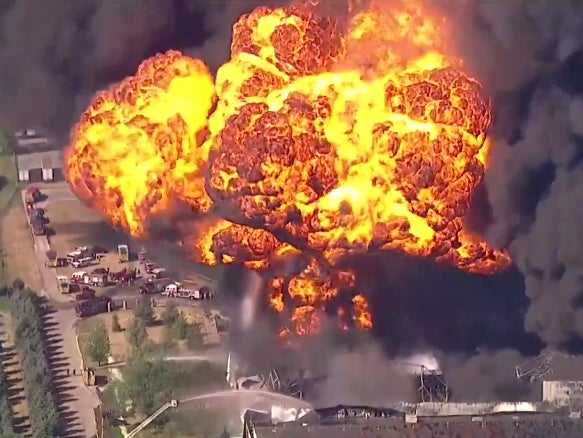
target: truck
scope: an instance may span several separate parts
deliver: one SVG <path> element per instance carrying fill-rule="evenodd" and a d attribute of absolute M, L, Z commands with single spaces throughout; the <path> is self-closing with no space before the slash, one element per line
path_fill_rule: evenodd
<path fill-rule="evenodd" d="M 24 200 L 25 198 L 25 203 L 29 204 L 29 203 L 34 205 L 34 204 L 40 200 L 41 194 L 40 190 L 36 187 L 32 186 L 34 187 L 30 187 L 25 191 Z"/>
<path fill-rule="evenodd" d="M 36 218 L 31 218 L 31 224 L 32 230 L 34 235 L 39 236 L 45 235 L 46 231 L 44 222 L 42 219 Z"/>
<path fill-rule="evenodd" d="M 57 286 L 60 293 L 69 293 L 70 291 L 70 284 L 69 279 L 65 276 L 57 276 Z"/>
<path fill-rule="evenodd" d="M 117 249 L 118 253 L 118 258 L 120 263 L 124 263 L 129 261 L 129 249 L 128 245 L 122 244 L 123 245 L 118 245 Z"/>
<path fill-rule="evenodd" d="M 113 307 L 113 300 L 109 297 L 98 297 L 87 301 L 83 301 L 75 306 L 75 313 L 78 318 L 83 318 L 88 317 L 102 313 L 105 313 Z"/>
<path fill-rule="evenodd" d="M 95 290 L 85 286 L 81 290 L 75 297 L 76 302 L 77 301 L 83 301 L 92 300 L 96 298 L 96 292 Z"/>
<path fill-rule="evenodd" d="M 196 300 L 201 299 L 201 295 L 198 289 L 191 290 L 193 289 L 185 288 L 180 282 L 176 282 L 170 284 L 166 286 L 162 295 L 170 297 L 175 297 L 188 299 L 192 300 Z"/>
<path fill-rule="evenodd" d="M 145 261 L 147 258 L 148 253 L 144 246 L 139 250 L 138 257 L 139 262 L 145 262 Z"/>

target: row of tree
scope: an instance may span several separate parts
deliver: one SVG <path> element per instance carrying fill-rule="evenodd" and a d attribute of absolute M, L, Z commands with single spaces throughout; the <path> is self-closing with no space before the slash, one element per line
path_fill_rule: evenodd
<path fill-rule="evenodd" d="M 0 366 L 0 436 L 5 437 L 11 437 L 15 436 L 13 425 L 14 417 L 9 401 L 9 386 L 7 376 L 2 366 Z"/>
<path fill-rule="evenodd" d="M 33 436 L 39 438 L 59 436 L 59 424 L 58 407 L 53 392 L 47 349 L 43 333 L 42 314 L 42 305 L 35 293 L 27 289 L 21 289 L 12 291 L 9 298 L 10 302 L 11 313 L 15 323 L 15 345 L 19 352 L 22 364 L 24 385 L 26 393 Z"/>

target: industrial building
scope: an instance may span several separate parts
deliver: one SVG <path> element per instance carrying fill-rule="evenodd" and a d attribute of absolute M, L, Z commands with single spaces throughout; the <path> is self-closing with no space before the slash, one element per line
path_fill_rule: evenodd
<path fill-rule="evenodd" d="M 16 144 L 15 151 L 19 182 L 30 182 L 34 183 L 45 182 L 59 181 L 63 179 L 63 155 L 62 151 L 58 149 L 45 137 L 38 134 L 33 130 L 27 130 L 15 133 Z"/>
<path fill-rule="evenodd" d="M 540 356 L 516 368 L 516 377 L 540 388 L 540 401 L 473 403 L 449 401 L 447 386 L 440 373 L 415 373 L 418 388 L 418 403 L 405 402 L 389 403 L 381 409 L 377 407 L 340 405 L 334 407 L 308 410 L 304 407 L 301 411 L 288 404 L 284 406 L 272 406 L 271 411 L 250 409 L 243 416 L 242 438 L 333 438 L 372 437 L 376 438 L 448 436 L 480 438 L 532 437 L 559 438 L 583 438 L 583 380 L 550 380 L 551 375 L 561 374 L 559 365 L 567 363 L 568 359 L 552 353 Z M 553 359 L 558 367 L 550 367 Z"/>

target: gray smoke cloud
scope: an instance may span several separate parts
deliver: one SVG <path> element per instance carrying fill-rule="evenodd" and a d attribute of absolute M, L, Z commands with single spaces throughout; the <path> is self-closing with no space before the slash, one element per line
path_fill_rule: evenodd
<path fill-rule="evenodd" d="M 469 10 L 457 11 L 461 32 L 464 36 L 459 47 L 470 71 L 483 81 L 487 89 L 494 97 L 495 106 L 494 145 L 486 175 L 486 184 L 494 222 L 488 231 L 488 237 L 494 244 L 508 247 L 516 265 L 524 276 L 525 291 L 531 303 L 525 317 L 525 328 L 549 344 L 563 346 L 583 336 L 583 313 L 581 309 L 583 261 L 583 242 L 578 223 L 583 199 L 583 170 L 580 163 L 583 134 L 583 102 L 564 81 L 564 72 L 583 48 L 583 4 L 574 1 L 552 2 L 480 2 Z"/>
<path fill-rule="evenodd" d="M 144 58 L 157 52 L 173 48 L 202 58 L 214 69 L 228 57 L 232 26 L 240 14 L 251 10 L 260 4 L 277 4 L 275 0 L 260 1 L 252 0 L 207 2 L 198 0 L 130 0 L 121 2 L 105 0 L 85 0 L 79 1 L 7 0 L 0 3 L 0 122 L 12 128 L 35 127 L 65 141 L 72 124 L 96 91 L 135 72 L 136 67 Z"/>

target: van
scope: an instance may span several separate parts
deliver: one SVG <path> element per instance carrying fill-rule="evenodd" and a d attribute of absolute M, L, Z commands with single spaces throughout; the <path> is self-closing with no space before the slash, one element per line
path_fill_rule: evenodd
<path fill-rule="evenodd" d="M 74 267 L 76 268 L 88 266 L 92 263 L 93 259 L 90 257 L 85 257 L 80 259 L 72 261 L 70 264 Z"/>

